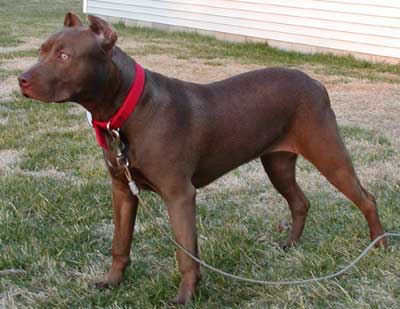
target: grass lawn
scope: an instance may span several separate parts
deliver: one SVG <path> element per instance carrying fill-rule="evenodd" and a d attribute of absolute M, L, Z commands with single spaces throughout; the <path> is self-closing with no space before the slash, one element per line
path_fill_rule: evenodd
<path fill-rule="evenodd" d="M 164 205 L 155 194 L 142 193 L 152 210 L 153 216 L 140 209 L 131 253 L 132 262 L 120 287 L 105 291 L 94 290 L 91 285 L 105 273 L 111 260 L 110 250 L 113 230 L 109 180 L 91 128 L 87 127 L 83 110 L 74 104 L 42 104 L 19 96 L 16 85 L 16 76 L 34 62 L 40 42 L 50 34 L 61 29 L 64 16 L 67 11 L 81 12 L 81 1 L 41 0 L 0 0 L 0 308 L 27 307 L 107 307 L 164 308 L 167 300 L 175 296 L 179 282 L 173 246 L 159 230 L 159 224 L 169 229 Z M 167 33 L 148 29 L 130 28 L 118 23 L 119 45 L 146 67 L 174 77 L 201 82 L 206 82 L 264 66 L 288 66 L 302 69 L 327 85 L 344 138 L 362 182 L 376 195 L 383 224 L 387 231 L 399 231 L 400 205 L 400 66 L 367 63 L 348 57 L 336 57 L 329 55 L 306 55 L 279 51 L 262 44 L 240 44 L 223 42 L 207 37 L 184 33 Z M 277 231 L 276 225 L 284 219 L 291 221 L 289 211 L 284 201 L 274 190 L 258 162 L 252 162 L 239 168 L 198 192 L 198 226 L 201 257 L 210 264 L 235 274 L 267 280 L 290 280 L 324 275 L 335 271 L 354 259 L 369 242 L 367 225 L 359 210 L 327 183 L 309 163 L 300 160 L 297 171 L 299 183 L 312 204 L 302 241 L 297 247 L 284 252 L 280 246 L 288 235 Z M 400 246 L 398 240 L 391 240 L 388 250 L 374 250 L 349 273 L 335 280 L 301 286 L 281 287 L 266 287 L 236 282 L 204 270 L 197 300 L 187 308 L 245 308 L 288 307 L 391 308 L 400 307 Z M 24 270 L 20 273 L 6 273 L 11 270 Z"/>

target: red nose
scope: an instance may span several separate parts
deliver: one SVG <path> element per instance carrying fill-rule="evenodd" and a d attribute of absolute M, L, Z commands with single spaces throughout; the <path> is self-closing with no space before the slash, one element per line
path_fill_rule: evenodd
<path fill-rule="evenodd" d="M 19 84 L 21 88 L 25 88 L 29 87 L 30 83 L 30 76 L 26 73 L 22 73 L 18 78 Z"/>

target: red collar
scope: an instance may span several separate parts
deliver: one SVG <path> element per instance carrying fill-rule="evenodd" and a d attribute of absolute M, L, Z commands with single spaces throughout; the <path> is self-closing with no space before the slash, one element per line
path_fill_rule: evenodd
<path fill-rule="evenodd" d="M 116 113 L 107 121 L 102 122 L 100 121 L 92 120 L 92 124 L 95 130 L 97 142 L 103 149 L 108 149 L 105 137 L 105 130 L 119 129 L 126 121 L 133 112 L 135 108 L 138 103 L 144 87 L 145 79 L 145 73 L 143 68 L 136 62 L 136 76 L 134 81 L 128 94 L 123 103 Z"/>

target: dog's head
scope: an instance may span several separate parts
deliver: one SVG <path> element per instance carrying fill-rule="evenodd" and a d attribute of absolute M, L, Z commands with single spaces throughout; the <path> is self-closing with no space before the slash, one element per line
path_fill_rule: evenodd
<path fill-rule="evenodd" d="M 88 16 L 89 27 L 85 27 L 76 15 L 68 12 L 65 17 L 63 30 L 49 37 L 40 47 L 38 62 L 25 72 L 20 75 L 18 79 L 22 94 L 27 97 L 46 102 L 58 102 L 73 101 L 78 102 L 90 99 L 96 92 L 100 92 L 105 85 L 112 61 L 112 50 L 118 36 L 106 21 L 94 16 Z"/>

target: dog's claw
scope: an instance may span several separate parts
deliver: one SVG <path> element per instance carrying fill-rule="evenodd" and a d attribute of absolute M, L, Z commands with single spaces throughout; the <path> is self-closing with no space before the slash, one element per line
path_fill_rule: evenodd
<path fill-rule="evenodd" d="M 291 241 L 289 240 L 284 244 L 282 245 L 282 249 L 285 251 L 289 250 L 290 248 L 295 247 L 297 243 L 295 241 Z"/>
<path fill-rule="evenodd" d="M 93 288 L 102 290 L 115 288 L 116 287 L 119 285 L 119 282 L 115 282 L 115 283 L 107 281 L 108 280 L 104 280 L 102 281 L 98 281 L 93 283 Z"/>

